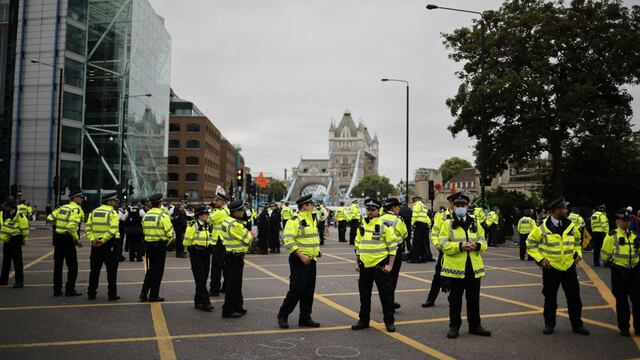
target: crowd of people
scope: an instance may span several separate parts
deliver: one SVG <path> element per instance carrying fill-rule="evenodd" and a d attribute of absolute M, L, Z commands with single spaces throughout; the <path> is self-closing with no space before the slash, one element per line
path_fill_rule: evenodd
<path fill-rule="evenodd" d="M 91 246 L 88 300 L 96 300 L 101 267 L 106 266 L 108 285 L 107 291 L 108 301 L 118 301 L 117 272 L 126 251 L 130 261 L 145 261 L 146 271 L 139 299 L 143 302 L 163 302 L 160 291 L 167 253 L 174 251 L 177 258 L 189 258 L 195 285 L 194 308 L 208 312 L 214 311 L 210 298 L 225 295 L 222 318 L 237 318 L 247 315 L 242 294 L 244 260 L 246 253 L 267 254 L 280 253 L 282 245 L 289 254 L 290 278 L 289 290 L 278 312 L 277 321 L 281 328 L 289 328 L 288 318 L 296 306 L 300 305 L 299 326 L 320 327 L 319 323 L 311 318 L 317 271 L 316 265 L 330 225 L 337 227 L 338 243 L 348 243 L 354 247 L 360 297 L 359 321 L 351 329 L 358 330 L 369 328 L 372 290 L 375 282 L 382 305 L 386 331 L 395 332 L 395 313 L 401 306 L 395 299 L 395 291 L 403 260 L 413 263 L 436 262 L 433 280 L 423 307 L 433 307 L 440 292 L 448 293 L 450 323 L 447 338 L 457 338 L 461 324 L 462 297 L 466 298 L 469 333 L 481 336 L 491 336 L 491 332 L 482 327 L 479 301 L 482 276 L 486 275 L 482 257 L 489 247 L 499 246 L 504 220 L 498 207 L 488 211 L 482 204 L 472 205 L 468 196 L 458 192 L 448 197 L 448 205 L 436 212 L 430 211 L 419 196 L 413 197 L 410 206 L 394 198 L 364 200 L 364 211 L 356 199 L 347 207 L 343 201 L 333 211 L 308 195 L 298 198 L 294 208 L 287 202 L 262 204 L 256 211 L 242 200 L 234 200 L 219 192 L 209 204 L 168 203 L 159 192 L 142 201 L 136 199 L 128 205 L 120 202 L 117 193 L 103 194 L 100 206 L 86 214 L 83 209 L 84 193 L 78 189 L 69 195 L 69 202 L 51 211 L 47 218 L 52 227 L 54 254 L 53 296 L 82 296 L 76 288 L 78 265 L 76 248 L 83 246 L 81 229 Z M 544 303 L 544 334 L 552 334 L 556 325 L 557 293 L 561 285 L 567 298 L 569 317 L 574 333 L 589 335 L 581 319 L 582 306 L 576 266 L 583 260 L 583 248 L 593 249 L 593 266 L 610 266 L 613 292 L 616 299 L 619 329 L 623 336 L 630 336 L 630 314 L 637 336 L 640 330 L 640 282 L 638 220 L 631 208 L 618 209 L 610 222 L 605 206 L 601 205 L 585 220 L 576 208 L 570 210 L 568 201 L 560 198 L 551 202 L 539 213 L 524 208 L 514 220 L 514 242 L 519 243 L 521 259 L 535 261 L 542 271 Z M 33 218 L 30 208 L 10 197 L 4 201 L 0 215 L 0 239 L 4 244 L 0 285 L 7 285 L 12 263 L 15 271 L 14 288 L 22 288 L 24 284 L 22 249 L 29 239 L 29 219 Z M 63 288 L 62 270 L 66 263 L 67 278 Z M 432 246 L 439 254 L 435 259 Z"/>

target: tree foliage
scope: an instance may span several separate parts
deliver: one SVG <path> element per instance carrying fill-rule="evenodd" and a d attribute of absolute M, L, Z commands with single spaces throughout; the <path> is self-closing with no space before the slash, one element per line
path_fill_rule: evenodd
<path fill-rule="evenodd" d="M 640 73 L 640 7 L 626 8 L 618 1 L 573 0 L 569 3 L 538 0 L 507 0 L 498 11 L 485 11 L 484 18 L 487 26 L 486 41 L 486 64 L 484 76 L 480 70 L 480 22 L 444 35 L 446 47 L 451 50 L 450 58 L 465 65 L 457 74 L 461 82 L 457 92 L 447 103 L 455 120 L 449 128 L 454 136 L 465 130 L 470 137 L 481 139 L 483 93 L 486 106 L 484 152 L 480 150 L 481 141 L 476 144 L 477 164 L 484 167 L 485 179 L 497 175 L 511 163 L 518 165 L 547 153 L 551 154 L 550 184 L 551 194 L 558 197 L 563 191 L 563 177 L 569 173 L 563 158 L 577 143 L 589 146 L 585 141 L 604 134 L 611 135 L 611 127 L 630 129 L 631 103 L 632 98 L 625 87 L 630 84 L 638 84 Z"/>
<path fill-rule="evenodd" d="M 513 208 L 526 209 L 532 208 L 536 209 L 541 206 L 540 200 L 535 197 L 529 197 L 524 194 L 519 192 L 506 190 L 499 186 L 498 188 L 487 192 L 486 196 L 490 207 L 498 206 L 504 214 L 512 214 Z"/>
<path fill-rule="evenodd" d="M 471 168 L 472 164 L 468 161 L 464 159 L 457 157 L 453 157 L 448 159 L 443 162 L 439 169 L 442 173 L 443 183 L 445 183 L 454 176 L 463 170 L 467 168 Z"/>
<path fill-rule="evenodd" d="M 286 196 L 287 192 L 287 188 L 282 181 L 274 179 L 270 179 L 270 183 L 263 189 L 259 191 L 264 194 L 268 194 L 269 201 L 277 201 L 281 200 Z"/>
<path fill-rule="evenodd" d="M 394 190 L 394 186 L 390 182 L 388 178 L 384 176 L 374 175 L 367 175 L 361 179 L 359 183 L 353 188 L 351 193 L 351 197 L 358 197 L 362 196 L 362 193 L 365 193 L 365 197 L 370 198 L 378 198 L 377 192 L 380 191 L 380 199 L 385 198 L 389 196 Z"/>

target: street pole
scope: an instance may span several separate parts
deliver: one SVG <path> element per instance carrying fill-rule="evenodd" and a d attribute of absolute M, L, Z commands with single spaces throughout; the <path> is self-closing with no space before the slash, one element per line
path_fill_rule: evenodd
<path fill-rule="evenodd" d="M 405 187 L 405 194 L 406 202 L 409 203 L 409 116 L 409 105 L 410 91 L 409 82 L 406 80 L 384 78 L 380 80 L 383 82 L 402 82 L 406 84 L 406 145 L 405 168 L 405 178 L 406 182 Z"/>
<path fill-rule="evenodd" d="M 481 192 L 480 197 L 483 202 L 485 201 L 486 160 L 487 156 L 486 145 L 486 132 L 485 128 L 486 116 L 486 99 L 484 86 L 485 84 L 485 49 L 486 23 L 483 12 L 462 9 L 445 7 L 441 7 L 437 5 L 430 4 L 425 7 L 430 10 L 440 9 L 452 11 L 468 13 L 479 15 L 481 19 L 480 23 L 481 27 L 480 42 L 480 68 L 481 90 L 481 106 L 480 123 L 481 129 L 478 161 L 480 169 L 480 180 Z"/>

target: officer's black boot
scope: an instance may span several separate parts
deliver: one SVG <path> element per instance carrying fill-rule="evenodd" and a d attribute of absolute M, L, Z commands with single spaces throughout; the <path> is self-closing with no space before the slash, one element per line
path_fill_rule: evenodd
<path fill-rule="evenodd" d="M 289 327 L 287 319 L 279 317 L 277 318 L 279 327 L 283 329 L 288 329 Z"/>
<path fill-rule="evenodd" d="M 453 339 L 458 337 L 459 335 L 459 329 L 455 327 L 450 327 L 448 332 L 447 334 L 447 338 Z"/>
<path fill-rule="evenodd" d="M 360 330 L 365 329 L 370 327 L 370 326 L 368 322 L 358 321 L 358 323 L 352 326 L 351 329 L 354 330 Z"/>

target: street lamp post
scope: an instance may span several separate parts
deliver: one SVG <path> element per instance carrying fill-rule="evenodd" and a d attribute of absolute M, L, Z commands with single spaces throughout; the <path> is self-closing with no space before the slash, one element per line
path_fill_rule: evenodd
<path fill-rule="evenodd" d="M 59 73 L 58 88 L 58 97 L 57 120 L 56 150 L 55 167 L 55 173 L 54 177 L 55 181 L 54 197 L 55 207 L 59 202 L 61 182 L 60 175 L 60 159 L 61 147 L 60 143 L 61 138 L 62 102 L 62 96 L 64 76 L 64 67 L 57 67 Z M 47 66 L 53 69 L 56 69 L 53 65 L 36 59 L 30 59 L 30 62 L 34 64 L 39 64 Z"/>
<path fill-rule="evenodd" d="M 409 82 L 405 80 L 384 78 L 380 80 L 383 82 L 401 82 L 406 84 L 406 140 L 405 177 L 406 180 L 405 193 L 406 202 L 408 203 L 409 199 L 409 154 L 409 92 L 410 94 L 409 86 Z"/>
<path fill-rule="evenodd" d="M 483 88 L 481 91 L 481 129 L 480 140 L 479 159 L 480 171 L 481 199 L 485 201 L 485 179 L 486 171 L 485 167 L 486 157 L 486 131 L 485 131 L 486 103 L 485 92 Z M 469 13 L 479 15 L 481 19 L 480 23 L 481 27 L 480 44 L 480 70 L 481 84 L 484 85 L 485 79 L 485 44 L 486 28 L 484 14 L 481 12 L 463 9 L 444 7 L 432 4 L 430 4 L 425 7 L 429 10 L 439 9 L 460 12 Z"/>

